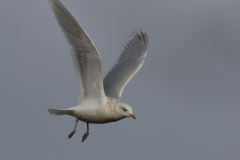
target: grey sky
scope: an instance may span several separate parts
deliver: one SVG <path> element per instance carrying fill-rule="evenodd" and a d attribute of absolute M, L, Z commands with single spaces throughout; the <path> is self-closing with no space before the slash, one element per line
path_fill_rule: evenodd
<path fill-rule="evenodd" d="M 117 160 L 128 159 L 194 160 L 201 160 L 205 159 L 218 160 L 223 159 L 240 160 L 240 70 L 240 3 L 236 0 L 181 0 L 163 1 L 151 0 L 146 1 L 132 0 L 122 0 L 117 2 L 110 0 L 60 0 L 90 36 L 101 55 L 103 64 L 103 72 L 106 73 L 116 59 L 126 38 L 136 28 L 142 28 L 147 31 L 149 39 L 148 54 L 144 65 L 140 71 L 129 83 L 124 90 L 121 101 L 132 106 L 137 119 L 129 118 L 113 123 L 98 125 L 90 124 L 90 136 L 83 144 L 80 139 L 86 130 L 86 124 L 80 122 L 76 133 L 69 141 L 67 137 L 74 127 L 75 118 L 67 116 L 54 116 L 47 113 L 47 108 L 68 108 L 78 104 L 77 97 L 80 92 L 79 87 L 66 41 L 54 17 L 47 0 L 40 1 L 18 0 L 1 0 L 0 11 L 0 104 L 1 108 L 0 117 L 0 158 L 9 160 L 14 159 L 32 159 L 36 160 L 49 159 L 96 159 L 100 160 L 111 159 Z"/>

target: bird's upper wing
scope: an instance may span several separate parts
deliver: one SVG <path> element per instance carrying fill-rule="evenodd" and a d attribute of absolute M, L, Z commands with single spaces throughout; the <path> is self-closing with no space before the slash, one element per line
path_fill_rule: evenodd
<path fill-rule="evenodd" d="M 90 99 L 99 103 L 106 103 L 106 98 L 103 86 L 101 58 L 94 44 L 90 38 L 68 11 L 58 0 L 49 0 L 50 5 L 59 24 L 67 40 L 70 47 L 71 54 L 74 65 L 75 70 L 78 78 L 81 89 L 81 93 L 80 98 L 81 101 L 88 100 Z"/>
<path fill-rule="evenodd" d="M 142 66 L 144 62 L 147 53 L 148 39 L 146 32 L 142 30 L 136 29 L 128 38 L 124 45 L 120 54 L 117 60 L 113 66 L 104 78 L 104 88 L 106 96 L 116 98 L 114 99 L 120 100 L 123 89 L 130 80 L 139 70 Z"/>

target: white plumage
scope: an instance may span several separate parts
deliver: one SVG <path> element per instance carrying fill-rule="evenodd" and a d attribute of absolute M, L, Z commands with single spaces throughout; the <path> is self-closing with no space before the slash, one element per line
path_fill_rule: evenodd
<path fill-rule="evenodd" d="M 143 30 L 137 29 L 129 36 L 117 60 L 111 69 L 107 74 L 103 81 L 102 74 L 101 57 L 91 39 L 67 10 L 58 0 L 49 0 L 50 5 L 59 24 L 70 47 L 70 50 L 74 66 L 79 82 L 81 90 L 80 99 L 81 104 L 71 108 L 65 109 L 51 109 L 47 110 L 52 114 L 59 115 L 64 115 L 64 114 L 76 117 L 76 122 L 74 130 L 69 135 L 70 139 L 76 131 L 77 124 L 79 120 L 87 123 L 87 131 L 84 135 L 82 141 L 86 139 L 89 134 L 89 123 L 106 123 L 116 121 L 128 117 L 137 118 L 132 112 L 132 109 L 129 105 L 119 102 L 123 89 L 129 81 L 139 70 L 143 65 L 147 52 L 148 39 L 146 34 Z"/>

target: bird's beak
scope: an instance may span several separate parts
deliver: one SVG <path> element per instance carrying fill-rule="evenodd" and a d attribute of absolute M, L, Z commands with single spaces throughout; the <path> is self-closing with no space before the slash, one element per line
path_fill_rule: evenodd
<path fill-rule="evenodd" d="M 136 119 L 136 116 L 133 114 L 128 114 L 135 119 Z"/>

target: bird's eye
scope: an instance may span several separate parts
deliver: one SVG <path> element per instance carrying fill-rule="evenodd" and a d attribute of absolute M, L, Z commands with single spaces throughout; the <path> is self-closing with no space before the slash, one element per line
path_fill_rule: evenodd
<path fill-rule="evenodd" d="M 124 108 L 122 109 L 126 112 L 128 110 Z"/>

